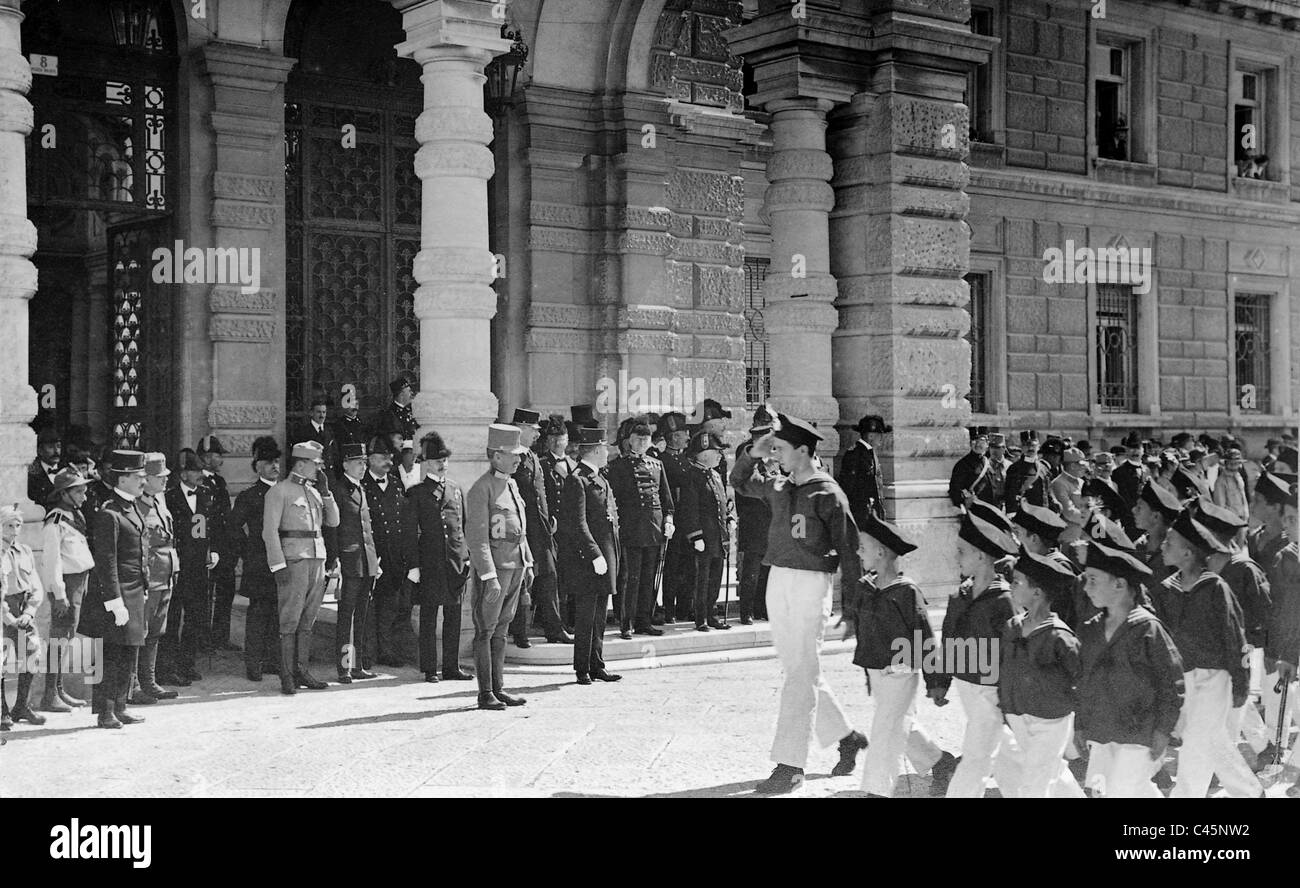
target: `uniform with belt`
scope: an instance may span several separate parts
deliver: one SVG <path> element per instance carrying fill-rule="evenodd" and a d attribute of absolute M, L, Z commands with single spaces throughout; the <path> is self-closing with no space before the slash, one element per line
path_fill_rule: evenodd
<path fill-rule="evenodd" d="M 162 491 L 154 495 L 142 494 L 139 500 L 145 521 L 145 541 L 148 548 L 149 570 L 148 597 L 145 610 L 146 636 L 135 679 L 142 696 L 131 696 L 132 703 L 148 703 L 161 699 L 174 699 L 178 693 L 161 688 L 156 679 L 156 666 L 160 641 L 166 629 L 176 576 L 180 563 L 175 546 L 175 529 L 173 517 L 167 507 Z M 164 454 L 149 453 L 146 462 L 146 474 L 156 476 L 168 474 Z"/>
<path fill-rule="evenodd" d="M 557 592 L 557 605 L 563 627 L 566 632 L 571 631 L 573 624 L 573 611 L 570 585 L 564 574 L 563 565 L 558 553 L 558 526 L 563 488 L 568 477 L 577 467 L 576 461 L 564 454 L 556 455 L 547 451 L 539 459 L 546 493 L 548 513 L 556 521 L 556 553 L 555 557 Z"/>
<path fill-rule="evenodd" d="M 87 521 L 81 511 L 64 505 L 53 505 L 46 513 L 42 535 L 43 547 L 42 557 L 44 585 L 52 600 L 50 635 L 56 639 L 74 639 L 93 561 L 88 541 Z M 60 662 L 50 662 L 42 705 L 46 711 L 63 711 L 70 707 L 85 705 L 84 701 L 73 696 L 64 688 Z M 55 492 L 73 486 L 86 487 L 89 483 L 72 469 L 64 469 L 55 480 Z"/>
<path fill-rule="evenodd" d="M 764 561 L 771 518 L 770 509 L 764 500 L 739 495 L 734 502 L 738 522 L 736 543 L 738 562 L 738 594 L 741 624 L 746 624 L 754 618 L 767 619 L 766 597 L 767 581 L 770 568 Z M 739 444 L 735 452 L 737 458 L 752 445 L 752 441 Z M 778 470 L 765 465 L 760 467 L 765 476 L 775 476 Z"/>
<path fill-rule="evenodd" d="M 374 547 L 384 570 L 374 583 L 370 616 L 367 622 L 365 646 L 361 648 L 361 667 L 369 671 L 375 658 L 384 665 L 399 665 L 405 662 L 406 650 L 412 646 L 411 612 L 413 608 L 412 591 L 405 574 L 410 566 L 405 555 L 405 514 L 408 490 L 403 485 L 396 470 L 380 476 L 368 469 L 361 481 L 369 508 Z M 374 454 L 381 445 L 386 446 L 381 437 L 369 441 L 369 453 Z"/>
<path fill-rule="evenodd" d="M 295 686 L 311 687 L 324 684 L 312 678 L 306 667 L 310 659 L 311 632 L 324 594 L 326 551 L 323 530 L 325 526 L 338 527 L 339 508 L 326 486 L 324 495 L 303 475 L 291 471 L 288 478 L 279 482 L 266 494 L 263 515 L 263 539 L 267 552 L 268 566 L 277 585 L 280 624 L 282 692 L 293 693 Z M 291 460 L 311 459 L 321 465 L 323 449 L 316 442 L 302 442 L 293 446 Z"/>
<path fill-rule="evenodd" d="M 634 629 L 640 633 L 659 634 L 652 624 L 657 595 L 655 586 L 661 551 L 667 539 L 666 534 L 674 519 L 674 505 L 663 463 L 651 456 L 631 453 L 610 463 L 608 480 L 616 501 L 619 518 L 620 555 L 625 578 L 622 603 L 621 628 L 625 634 Z"/>
<path fill-rule="evenodd" d="M 535 576 L 530 596 L 537 612 L 537 618 L 548 641 L 553 643 L 565 641 L 558 603 L 558 583 L 556 567 L 556 546 L 553 532 L 552 517 L 547 496 L 545 474 L 537 454 L 530 450 L 521 455 L 520 463 L 513 476 L 525 506 L 529 547 L 535 560 Z M 528 638 L 529 606 L 518 607 L 509 632 L 517 641 Z M 536 423 L 536 413 L 523 417 Z M 516 410 L 515 422 L 520 422 L 520 411 Z"/>
<path fill-rule="evenodd" d="M 730 504 L 721 480 L 713 469 L 704 467 L 687 457 L 679 506 L 681 532 L 692 547 L 695 559 L 695 587 L 693 591 L 693 610 L 697 630 L 730 628 L 724 619 L 720 622 L 714 612 L 721 586 L 724 561 L 730 545 Z M 720 449 L 721 441 L 708 433 L 699 433 L 687 453 L 699 452 L 697 448 L 709 447 Z"/>
<path fill-rule="evenodd" d="M 526 507 L 514 479 L 503 472 L 489 468 L 471 487 L 466 498 L 466 542 L 473 572 L 472 609 L 474 628 L 473 648 L 480 705 L 493 703 L 492 697 L 507 705 L 517 698 L 502 695 L 504 671 L 506 634 L 533 567 L 533 559 L 528 542 Z M 519 445 L 520 430 L 514 426 L 494 424 L 489 427 L 488 449 L 522 454 L 526 449 Z"/>
<path fill-rule="evenodd" d="M 31 710 L 30 698 L 34 674 L 21 665 L 30 661 L 30 654 L 43 649 L 36 623 L 36 615 L 45 597 L 32 549 L 15 538 L 9 544 L 0 543 L 0 621 L 3 625 L 3 637 L 14 659 L 13 663 L 6 664 L 6 669 L 18 669 L 17 697 L 11 713 L 6 701 L 2 706 L 3 718 L 7 729 L 9 720 L 24 720 L 36 725 L 44 723 L 44 717 Z M 0 525 L 15 524 L 21 529 L 22 516 L 15 508 L 0 509 Z M 0 699 L 3 699 L 3 686 L 0 684 Z M 4 673 L 0 671 L 0 683 Z"/>
<path fill-rule="evenodd" d="M 459 651 L 462 620 L 461 605 L 463 592 L 470 573 L 469 554 L 465 536 L 465 504 L 463 491 L 450 479 L 427 473 L 421 483 L 406 491 L 403 521 L 408 576 L 415 585 L 415 600 L 420 605 L 419 650 L 419 667 L 428 681 L 436 681 L 440 663 L 443 679 L 460 679 L 466 677 L 459 667 Z M 450 455 L 439 436 L 433 433 L 422 441 L 425 460 L 443 459 Z M 437 617 L 442 609 L 441 658 L 438 653 Z"/>
<path fill-rule="evenodd" d="M 589 683 L 593 677 L 612 676 L 606 669 L 603 657 L 603 636 L 609 597 L 614 594 L 618 568 L 618 535 L 619 519 L 616 500 L 608 481 L 592 462 L 581 461 L 566 482 L 563 493 L 558 534 L 560 561 L 574 597 L 575 625 L 574 669 L 580 683 Z M 580 443 L 590 447 L 603 443 L 603 430 L 582 428 Z M 606 570 L 602 573 L 596 570 L 602 559 Z"/>

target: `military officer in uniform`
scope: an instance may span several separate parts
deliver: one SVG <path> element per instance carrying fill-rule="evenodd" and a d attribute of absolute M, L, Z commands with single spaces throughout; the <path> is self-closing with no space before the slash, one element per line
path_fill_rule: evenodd
<path fill-rule="evenodd" d="M 569 444 L 569 432 L 565 421 L 560 414 L 551 414 L 541 431 L 543 450 L 539 460 L 544 480 L 549 514 L 554 520 L 557 533 L 563 487 L 568 477 L 576 469 L 577 461 L 567 455 Z M 558 543 L 557 539 L 556 571 L 557 591 L 557 604 L 564 632 L 570 639 L 573 625 L 573 608 L 569 585 L 563 573 L 563 567 L 558 556 Z"/>
<path fill-rule="evenodd" d="M 1063 471 L 1051 482 L 1050 490 L 1057 509 L 1068 526 L 1059 539 L 1063 545 L 1084 538 L 1083 527 L 1090 512 L 1083 493 L 1085 464 L 1082 452 L 1076 448 L 1070 448 L 1062 454 Z"/>
<path fill-rule="evenodd" d="M 988 428 L 981 426 L 970 428 L 970 451 L 957 462 L 952 470 L 948 492 L 951 503 L 956 507 L 964 511 L 970 500 L 975 497 L 975 491 L 988 471 L 988 460 L 986 455 L 988 447 Z"/>
<path fill-rule="evenodd" d="M 144 643 L 147 633 L 145 618 L 149 572 L 145 520 L 139 499 L 145 484 L 146 455 L 142 452 L 119 450 L 111 452 L 107 469 L 114 481 L 113 496 L 102 504 L 94 519 L 93 581 L 83 607 L 79 630 L 82 635 L 103 639 L 103 678 L 92 691 L 92 707 L 98 718 L 98 728 L 116 729 L 145 720 L 127 713 L 128 695 L 140 648 Z"/>
<path fill-rule="evenodd" d="M 741 625 L 751 625 L 754 618 L 767 620 L 766 597 L 767 580 L 770 569 L 763 561 L 766 554 L 767 539 L 771 518 L 771 511 L 765 500 L 752 497 L 738 496 L 735 501 L 738 523 L 737 545 L 738 565 L 738 593 Z M 739 445 L 736 450 L 737 459 L 772 429 L 772 416 L 764 406 L 755 411 L 750 440 Z M 778 470 L 771 458 L 758 461 L 758 469 L 765 478 L 777 475 Z"/>
<path fill-rule="evenodd" d="M 264 674 L 276 674 L 279 670 L 278 646 L 279 622 L 276 587 L 269 570 L 262 526 L 266 495 L 279 479 L 279 461 L 283 453 L 273 437 L 265 436 L 255 439 L 252 448 L 252 466 L 257 480 L 236 496 L 229 525 L 232 551 L 237 551 L 243 563 L 239 593 L 249 600 L 245 628 L 245 667 L 248 680 L 260 683 Z"/>
<path fill-rule="evenodd" d="M 335 461 L 329 465 L 337 477 L 342 473 L 341 456 L 337 455 L 346 444 L 359 444 L 366 448 L 370 440 L 369 430 L 359 417 L 359 404 L 355 394 L 344 391 L 343 396 L 342 416 L 333 424 L 331 432 L 336 452 Z"/>
<path fill-rule="evenodd" d="M 289 476 L 275 485 L 265 496 L 262 531 L 270 570 L 277 587 L 280 620 L 281 668 L 281 692 L 294 695 L 297 687 L 324 689 L 327 685 L 313 677 L 308 670 L 312 630 L 323 596 L 325 583 L 324 568 L 326 553 L 323 528 L 339 526 L 339 512 L 335 500 L 319 477 L 324 450 L 317 442 L 309 441 L 295 444 L 291 451 Z"/>
<path fill-rule="evenodd" d="M 133 680 L 133 688 L 130 700 L 131 704 L 151 705 L 160 700 L 177 698 L 178 692 L 161 687 L 156 680 L 158 649 L 168 621 L 168 614 L 180 561 L 175 546 L 176 527 L 165 499 L 165 488 L 169 474 L 164 453 L 146 453 L 146 475 L 144 489 L 139 501 L 144 517 L 149 570 L 147 596 L 144 615 L 146 631 L 144 645 Z"/>
<path fill-rule="evenodd" d="M 420 607 L 419 648 L 419 666 L 427 682 L 437 682 L 440 662 L 443 680 L 468 680 L 474 677 L 460 669 L 461 597 L 470 573 L 469 553 L 465 537 L 465 500 L 461 488 L 444 474 L 451 453 L 437 432 L 429 432 L 421 441 L 425 470 L 423 480 L 406 492 L 403 519 L 407 579 L 416 586 L 415 598 Z M 438 655 L 437 617 L 442 609 L 441 659 Z"/>
<path fill-rule="evenodd" d="M 695 553 L 692 545 L 682 536 L 676 535 L 667 544 L 663 574 L 663 603 L 665 623 L 693 619 L 693 602 L 695 583 Z M 661 417 L 658 428 L 666 437 L 667 447 L 662 460 L 671 498 L 674 503 L 679 502 L 685 482 L 686 462 L 685 450 L 690 438 L 685 416 L 678 412 L 668 412 Z"/>
<path fill-rule="evenodd" d="M 220 473 L 226 451 L 220 440 L 215 435 L 208 435 L 199 441 L 196 452 L 203 469 L 203 482 L 210 490 L 209 503 L 213 511 L 208 520 L 208 528 L 211 548 L 221 556 L 210 574 L 213 595 L 211 637 L 207 644 L 218 650 L 241 651 L 240 647 L 230 641 L 230 628 L 235 588 L 234 564 L 236 557 L 228 537 L 228 527 L 232 503 L 225 479 Z"/>
<path fill-rule="evenodd" d="M 180 563 L 168 616 L 167 630 L 163 640 L 164 663 L 159 680 L 163 684 L 188 686 L 202 678 L 195 668 L 195 658 L 203 643 L 209 637 L 212 601 L 208 572 L 220 562 L 220 555 L 213 549 L 209 523 L 214 510 L 210 502 L 213 488 L 203 482 L 202 466 L 194 451 L 187 448 L 181 451 L 178 463 L 179 482 L 165 492 L 165 501 L 176 527 L 175 544 Z"/>
<path fill-rule="evenodd" d="M 856 520 L 861 527 L 868 513 L 874 514 L 882 520 L 886 518 L 881 489 L 881 475 L 876 447 L 882 435 L 892 433 L 892 426 L 886 425 L 882 417 L 877 415 L 867 415 L 862 418 L 856 427 L 859 438 L 842 457 L 839 475 L 836 479 L 848 498 Z M 756 411 L 755 425 L 759 425 L 759 419 Z M 767 410 L 760 408 L 766 417 Z"/>
<path fill-rule="evenodd" d="M 4 629 L 2 642 L 11 647 L 12 658 L 5 669 L 16 669 L 18 663 L 43 647 L 35 619 L 45 596 L 32 549 L 17 539 L 24 520 L 16 505 L 0 508 L 0 622 Z M 3 670 L 0 674 L 0 723 L 6 731 L 12 721 L 26 721 L 33 725 L 45 724 L 46 719 L 32 708 L 30 698 L 35 673 L 24 666 L 18 672 L 16 701 L 11 714 L 3 690 Z"/>
<path fill-rule="evenodd" d="M 404 513 L 406 509 L 406 489 L 393 470 L 393 455 L 386 439 L 376 435 L 363 445 L 366 453 L 367 469 L 361 481 L 370 511 L 370 524 L 375 548 L 382 571 L 375 580 L 372 596 L 373 605 L 363 635 L 358 632 L 355 643 L 359 660 L 353 663 L 351 677 L 355 679 L 374 678 L 371 670 L 376 655 L 382 651 L 386 660 L 400 658 L 399 652 L 411 634 L 410 619 L 412 607 L 410 584 L 405 580 L 406 566 Z"/>
<path fill-rule="evenodd" d="M 514 426 L 495 423 L 489 426 L 487 453 L 490 468 L 472 486 L 466 498 L 466 539 L 473 571 L 472 610 L 475 629 L 473 647 L 479 690 L 478 703 L 479 709 L 496 710 L 523 705 L 527 700 L 503 692 L 506 632 L 521 598 L 531 583 L 534 563 L 528 542 L 526 506 L 512 476 L 527 449 L 520 444 L 520 430 Z"/>
<path fill-rule="evenodd" d="M 611 682 L 620 680 L 621 676 L 607 671 L 603 658 L 603 634 L 609 598 L 614 592 L 618 565 L 618 513 L 614 494 L 601 470 L 606 462 L 605 434 L 601 428 L 581 428 L 578 441 L 578 466 L 565 483 L 562 499 L 558 537 L 560 558 L 566 580 L 572 584 L 575 607 L 575 630 L 574 667 L 578 685 L 589 685 L 595 680 Z"/>
<path fill-rule="evenodd" d="M 987 457 L 988 470 L 974 492 L 977 498 L 992 504 L 998 504 L 1005 501 L 1006 479 L 1007 471 L 1010 465 L 1005 456 L 1005 435 L 990 431 Z"/>
<path fill-rule="evenodd" d="M 678 508 L 684 536 L 695 554 L 694 614 L 696 631 L 723 630 L 731 628 L 724 618 L 720 620 L 714 613 L 721 584 L 725 556 L 730 545 L 730 503 L 716 469 L 721 460 L 724 445 L 720 437 L 707 431 L 699 431 L 692 438 L 686 452 L 687 460 Z"/>
<path fill-rule="evenodd" d="M 394 399 L 379 414 L 376 420 L 375 434 L 382 436 L 388 441 L 395 452 L 399 452 L 403 441 L 414 440 L 419 425 L 414 418 L 411 405 L 414 395 L 412 384 L 405 376 L 400 376 L 391 381 L 389 388 Z"/>
<path fill-rule="evenodd" d="M 652 624 L 657 594 L 655 584 L 663 548 L 674 536 L 674 504 L 663 463 L 646 454 L 652 435 L 651 425 L 642 417 L 634 420 L 628 427 L 627 454 L 609 464 L 608 481 L 617 502 L 624 586 L 620 624 L 622 638 L 631 638 L 633 634 L 657 636 L 664 633 Z"/>
<path fill-rule="evenodd" d="M 554 534 L 556 519 L 550 509 L 546 491 L 546 479 L 539 457 L 532 449 L 540 434 L 540 414 L 535 411 L 517 408 L 511 421 L 520 431 L 520 444 L 528 449 L 521 457 L 514 479 L 526 506 L 528 541 L 535 563 L 535 577 L 530 594 L 547 641 L 551 643 L 572 643 L 573 639 L 564 629 L 558 606 L 558 591 Z M 521 601 L 509 631 L 518 648 L 530 648 L 529 627 L 531 608 Z"/>
<path fill-rule="evenodd" d="M 353 679 L 352 669 L 360 663 L 358 652 L 364 643 L 372 589 L 376 579 L 384 572 L 375 548 L 371 524 L 370 507 L 361 481 L 368 468 L 365 444 L 348 444 L 341 448 L 343 472 L 331 486 L 339 514 L 338 526 L 324 528 L 327 554 L 326 562 L 327 572 L 337 569 L 341 578 L 335 636 L 337 678 L 340 684 L 350 684 Z"/>
<path fill-rule="evenodd" d="M 1048 464 L 1039 458 L 1039 436 L 1037 430 L 1020 431 L 1022 447 L 1021 459 L 1007 467 L 1003 504 L 1008 513 L 1017 511 L 1019 502 L 1022 496 L 1034 506 L 1047 506 L 1049 497 L 1048 486 L 1052 478 Z"/>

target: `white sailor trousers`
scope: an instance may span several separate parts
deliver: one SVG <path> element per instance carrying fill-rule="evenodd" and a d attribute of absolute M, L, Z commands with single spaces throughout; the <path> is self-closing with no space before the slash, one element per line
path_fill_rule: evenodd
<path fill-rule="evenodd" d="M 868 669 L 872 699 L 875 703 L 875 711 L 864 761 L 863 791 L 892 798 L 897 780 L 902 771 L 902 759 L 905 754 L 919 774 L 927 773 L 940 759 L 942 751 L 927 733 L 916 722 L 917 694 L 921 676 L 919 672 L 889 672 L 879 669 Z"/>
<path fill-rule="evenodd" d="M 1287 698 L 1287 713 L 1281 713 L 1281 694 L 1276 689 L 1279 679 L 1278 671 L 1274 671 L 1263 675 L 1261 686 L 1261 700 L 1264 705 L 1264 719 L 1266 731 L 1269 742 L 1273 742 L 1276 738 L 1279 719 L 1281 717 L 1284 723 L 1288 720 L 1300 728 L 1300 683 L 1292 681 Z"/>
<path fill-rule="evenodd" d="M 814 735 L 822 748 L 833 744 L 851 731 L 847 718 L 821 672 L 819 656 L 832 599 L 832 573 L 773 567 L 769 575 L 766 598 L 772 637 L 784 674 L 779 713 L 771 755 L 772 761 L 803 769 L 806 764 L 810 742 Z"/>
<path fill-rule="evenodd" d="M 1004 723 L 996 684 L 987 686 L 954 679 L 953 683 L 967 718 L 960 762 L 949 785 L 945 798 L 983 798 L 988 778 L 994 775 L 1003 797 L 1014 797 L 1019 785 L 1018 750 L 1014 737 Z"/>
<path fill-rule="evenodd" d="M 1103 798 L 1164 798 L 1152 779 L 1161 763 L 1151 757 L 1151 748 L 1135 744 L 1091 742 L 1086 784 Z"/>
<path fill-rule="evenodd" d="M 1021 777 L 1016 796 L 1020 798 L 1084 798 L 1084 793 L 1065 763 L 1065 752 L 1074 732 L 1074 713 L 1064 717 L 1052 719 L 1028 715 L 1008 714 L 1006 718 L 1020 749 Z"/>
<path fill-rule="evenodd" d="M 1229 731 L 1234 740 L 1239 734 L 1257 754 L 1263 752 L 1270 742 L 1271 738 L 1254 700 L 1249 698 L 1244 706 L 1236 708 L 1230 716 Z M 1261 688 L 1261 700 L 1263 696 L 1264 669 L 1263 665 L 1264 653 L 1261 648 L 1253 647 L 1249 651 L 1250 674 L 1250 689 Z"/>
<path fill-rule="evenodd" d="M 1236 747 L 1236 731 L 1231 732 L 1232 692 L 1230 675 L 1226 669 L 1198 669 L 1184 673 L 1186 692 L 1184 704 L 1185 725 L 1179 752 L 1177 779 L 1170 798 L 1205 798 L 1213 775 L 1217 775 L 1228 796 L 1250 798 L 1260 796 L 1263 788 Z"/>

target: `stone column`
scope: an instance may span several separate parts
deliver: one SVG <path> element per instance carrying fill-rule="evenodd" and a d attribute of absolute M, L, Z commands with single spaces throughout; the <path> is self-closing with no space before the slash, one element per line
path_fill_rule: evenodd
<path fill-rule="evenodd" d="M 212 164 L 209 243 L 192 246 L 259 250 L 259 289 L 246 293 L 238 282 L 211 282 L 205 295 L 210 355 L 198 355 L 198 366 L 210 360 L 210 398 L 206 418 L 207 429 L 220 438 L 232 455 L 224 472 L 237 487 L 252 480 L 249 456 L 254 438 L 273 433 L 283 443 L 285 335 L 283 327 L 285 255 L 283 147 L 284 129 L 283 86 L 295 61 L 259 48 L 211 41 L 201 48 L 200 63 L 212 84 L 213 102 L 209 118 L 215 137 Z M 184 446 L 192 446 L 205 428 L 186 429 L 182 423 L 180 438 Z"/>
<path fill-rule="evenodd" d="M 27 216 L 25 140 L 33 125 L 33 109 L 26 96 L 31 86 L 31 69 L 21 50 L 20 25 L 23 18 L 19 0 L 0 0 L 0 326 L 6 331 L 6 347 L 0 355 L 0 503 L 22 502 L 27 520 L 38 521 L 44 510 L 26 500 L 26 467 L 35 456 L 35 435 L 27 424 L 36 413 L 36 395 L 28 383 L 29 369 L 28 302 L 37 288 L 37 271 L 30 259 L 36 249 L 37 231 Z"/>
<path fill-rule="evenodd" d="M 484 68 L 491 58 L 508 50 L 509 42 L 500 37 L 500 21 L 491 17 L 492 2 L 482 0 L 392 0 L 401 13 L 408 40 L 396 47 L 400 56 L 412 58 L 423 67 L 425 106 L 416 123 L 417 151 L 414 168 L 422 183 L 421 249 L 415 259 L 413 272 L 419 286 L 415 294 L 415 311 L 420 323 L 421 389 L 413 406 L 423 431 L 438 429 L 461 460 L 482 462 L 488 424 L 496 419 L 499 405 L 491 390 L 490 322 L 496 312 L 496 294 L 491 285 L 495 263 L 489 245 L 486 183 L 495 168 L 488 144 L 492 139 L 492 122 L 483 108 Z M 457 480 L 471 480 L 475 463 L 461 462 Z"/>
<path fill-rule="evenodd" d="M 826 149 L 826 115 L 833 103 L 825 99 L 800 97 L 769 102 L 767 108 L 772 114 L 773 151 L 767 168 L 768 186 L 764 205 L 771 222 L 771 269 L 764 284 L 764 321 L 770 335 L 771 399 L 775 407 L 816 423 L 828 433 L 840 412 L 832 391 L 831 338 L 839 320 L 835 308 L 836 282 L 830 271 L 829 213 L 835 202 L 830 184 L 833 163 Z"/>

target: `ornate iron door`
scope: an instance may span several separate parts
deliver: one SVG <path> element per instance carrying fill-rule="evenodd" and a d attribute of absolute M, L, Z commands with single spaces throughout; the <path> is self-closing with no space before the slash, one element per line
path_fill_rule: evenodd
<path fill-rule="evenodd" d="M 401 372 L 419 383 L 419 334 L 413 306 L 416 285 L 411 269 L 420 241 L 420 182 L 414 171 L 414 120 L 419 111 L 418 95 L 394 97 L 394 90 L 367 96 L 347 95 L 351 91 L 309 75 L 294 75 L 286 106 L 287 270 L 287 416 L 300 415 L 310 398 L 321 393 L 337 405 L 342 386 L 353 383 L 366 421 L 389 400 L 388 382 Z"/>
<path fill-rule="evenodd" d="M 109 414 L 110 444 L 112 448 L 156 450 L 169 454 L 175 453 L 174 424 L 175 339 L 172 335 L 172 288 L 152 283 L 152 251 L 159 244 L 168 243 L 169 219 L 160 219 L 119 226 L 109 229 L 109 313 L 112 371 Z"/>

